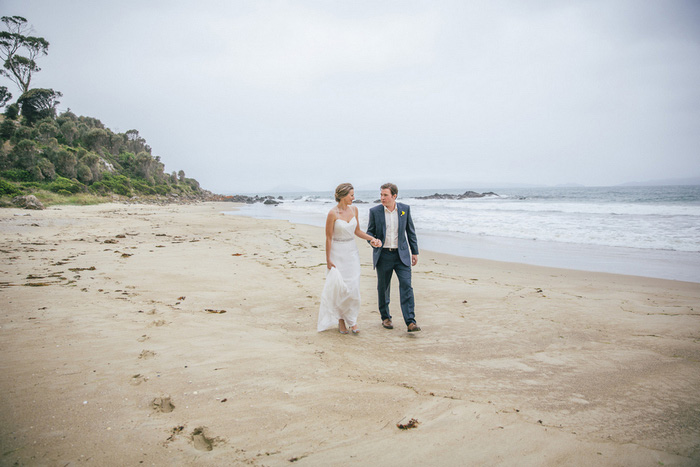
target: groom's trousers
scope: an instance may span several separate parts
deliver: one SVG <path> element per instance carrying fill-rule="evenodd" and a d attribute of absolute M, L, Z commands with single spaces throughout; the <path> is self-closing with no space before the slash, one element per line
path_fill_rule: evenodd
<path fill-rule="evenodd" d="M 389 308 L 390 298 L 390 290 L 392 275 L 395 271 L 399 282 L 400 302 L 404 320 L 407 326 L 411 323 L 415 323 L 414 306 L 414 295 L 411 283 L 411 268 L 403 263 L 400 258 L 397 250 L 392 250 L 384 249 L 377 263 L 376 268 L 377 275 L 378 305 L 382 320 L 391 319 Z"/>

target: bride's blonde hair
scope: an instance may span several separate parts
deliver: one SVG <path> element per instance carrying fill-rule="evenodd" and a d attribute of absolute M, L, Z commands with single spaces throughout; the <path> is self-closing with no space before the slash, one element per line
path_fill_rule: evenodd
<path fill-rule="evenodd" d="M 349 194 L 351 190 L 355 190 L 352 184 L 348 183 L 343 183 L 339 185 L 338 185 L 335 191 L 335 198 L 336 202 L 338 202 L 343 198 Z"/>

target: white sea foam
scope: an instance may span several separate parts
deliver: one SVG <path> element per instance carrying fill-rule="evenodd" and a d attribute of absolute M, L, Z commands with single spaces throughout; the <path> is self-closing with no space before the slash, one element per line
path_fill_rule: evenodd
<path fill-rule="evenodd" d="M 469 234 L 573 243 L 684 251 L 700 251 L 700 208 L 683 207 L 635 206 L 630 207 L 619 205 L 606 206 L 585 204 L 559 203 L 540 205 L 533 203 L 509 203 L 505 205 L 494 203 L 468 203 L 423 204 L 419 202 L 411 204 L 415 223 L 427 230 L 454 232 Z"/>
<path fill-rule="evenodd" d="M 700 252 L 700 203 L 642 203 L 601 201 L 597 199 L 580 199 L 576 201 L 558 201 L 550 199 L 525 199 L 509 196 L 454 200 L 441 200 L 408 198 L 404 201 L 411 205 L 413 219 L 418 229 L 425 231 L 461 233 L 470 235 L 539 240 L 543 241 L 693 252 Z M 278 211 L 274 217 L 304 217 L 313 224 L 323 225 L 326 213 L 336 204 L 329 196 L 307 195 L 286 201 L 274 209 Z M 366 223 L 368 210 L 374 203 L 358 203 L 361 225 Z"/>

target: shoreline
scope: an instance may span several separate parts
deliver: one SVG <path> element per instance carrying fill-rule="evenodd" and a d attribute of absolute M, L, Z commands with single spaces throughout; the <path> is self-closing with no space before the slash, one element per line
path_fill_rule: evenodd
<path fill-rule="evenodd" d="M 423 242 L 429 250 L 467 258 L 475 258 L 519 264 L 589 272 L 627 275 L 684 282 L 700 283 L 700 253 L 654 250 L 646 250 L 598 245 L 590 245 L 492 237 L 478 237 L 470 238 L 445 232 L 422 232 Z"/>
<path fill-rule="evenodd" d="M 418 228 L 419 244 L 421 250 L 443 253 L 470 259 L 482 259 L 517 264 L 548 267 L 572 270 L 628 275 L 686 282 L 700 283 L 700 253 L 660 250 L 651 250 L 606 246 L 532 240 L 487 236 L 472 236 L 460 233 L 429 231 Z M 272 206 L 238 204 L 232 210 L 223 211 L 228 214 L 266 220 L 284 220 L 294 224 L 306 225 L 323 228 L 316 215 L 298 213 L 285 215 L 278 215 Z"/>
<path fill-rule="evenodd" d="M 414 275 L 418 322 L 424 330 L 416 334 L 382 329 L 376 307 L 376 281 L 368 245 L 358 242 L 362 262 L 360 336 L 314 331 L 325 272 L 323 229 L 306 225 L 221 214 L 231 203 L 207 202 L 193 205 L 126 205 L 64 206 L 29 212 L 11 209 L 0 211 L 0 292 L 5 305 L 0 313 L 2 390 L 0 440 L 4 463 L 59 465 L 89 461 L 109 465 L 132 463 L 228 465 L 365 465 L 370 462 L 385 465 L 555 465 L 595 463 L 599 465 L 696 465 L 700 460 L 700 309 L 700 287 L 694 283 L 480 260 L 422 251 Z M 392 287 L 392 314 L 400 325 L 397 287 Z M 396 425 L 414 418 L 420 422 L 415 429 L 399 430 Z"/>

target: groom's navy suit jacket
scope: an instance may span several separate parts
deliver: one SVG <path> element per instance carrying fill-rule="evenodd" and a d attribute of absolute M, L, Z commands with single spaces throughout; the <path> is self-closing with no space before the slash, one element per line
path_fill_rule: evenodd
<path fill-rule="evenodd" d="M 416 233 L 412 220 L 409 206 L 401 203 L 396 203 L 398 214 L 398 250 L 401 261 L 407 266 L 411 266 L 411 254 L 419 255 Z M 384 210 L 384 206 L 380 204 L 374 207 L 369 210 L 369 218 L 367 234 L 379 239 L 384 245 L 386 236 L 386 223 Z M 383 250 L 383 248 L 373 248 L 373 264 L 375 269 Z"/>

